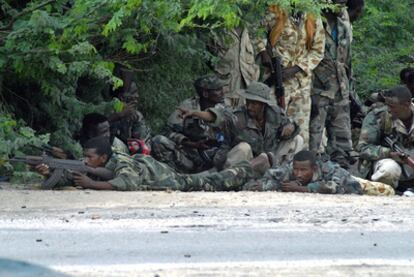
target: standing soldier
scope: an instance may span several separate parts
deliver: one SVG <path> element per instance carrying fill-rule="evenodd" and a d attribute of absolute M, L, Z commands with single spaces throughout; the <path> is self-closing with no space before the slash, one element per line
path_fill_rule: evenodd
<path fill-rule="evenodd" d="M 317 154 L 321 144 L 324 129 L 326 127 L 328 142 L 326 150 L 332 160 L 339 163 L 342 167 L 349 167 L 349 154 L 352 150 L 352 140 L 350 116 L 350 85 L 351 69 L 349 68 L 351 57 L 351 37 L 352 33 L 348 13 L 345 6 L 346 1 L 342 0 L 335 0 L 334 3 L 341 5 L 341 9 L 337 12 L 329 10 L 324 13 L 327 20 L 324 25 L 326 41 L 324 58 L 314 71 L 314 78 L 312 92 L 312 108 L 317 109 L 316 116 L 311 120 L 310 129 L 310 150 Z"/>
<path fill-rule="evenodd" d="M 253 81 L 258 81 L 260 73 L 260 68 L 255 62 L 255 57 L 254 48 L 249 36 L 248 28 L 234 28 L 234 29 L 218 33 L 214 33 L 208 44 L 209 51 L 220 59 L 218 63 L 211 65 L 214 71 L 217 75 L 229 80 L 228 90 L 225 95 L 225 104 L 235 107 L 244 105 L 244 101 L 237 92 L 240 89 L 244 89 Z"/>
<path fill-rule="evenodd" d="M 290 12 L 283 10 L 276 5 L 270 5 L 265 18 L 262 23 L 265 27 L 269 36 L 265 39 L 259 39 L 257 45 L 257 49 L 265 66 L 271 67 L 272 61 L 271 57 L 280 57 L 283 68 L 283 83 L 285 90 L 285 94 L 284 98 L 280 97 L 277 100 L 282 107 L 286 106 L 287 115 L 298 123 L 300 127 L 300 134 L 304 140 L 304 147 L 307 148 L 309 143 L 309 128 L 311 105 L 311 99 L 310 95 L 312 76 L 312 72 L 322 59 L 324 54 L 325 40 L 325 36 L 321 19 L 315 15 L 299 12 Z M 267 49 L 271 49 L 271 55 L 269 52 Z"/>

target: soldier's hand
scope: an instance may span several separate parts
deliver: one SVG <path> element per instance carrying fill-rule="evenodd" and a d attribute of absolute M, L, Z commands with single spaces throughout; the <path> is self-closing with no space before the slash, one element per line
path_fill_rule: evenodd
<path fill-rule="evenodd" d="M 272 58 L 271 57 L 267 51 L 264 51 L 260 52 L 260 54 L 261 60 L 263 65 L 267 67 L 271 67 L 272 62 Z"/>
<path fill-rule="evenodd" d="M 135 115 L 135 104 L 131 103 L 128 103 L 120 114 L 122 118 L 131 117 Z"/>
<path fill-rule="evenodd" d="M 48 165 L 44 164 L 40 164 L 35 167 L 36 172 L 37 172 L 42 175 L 45 176 L 49 176 L 50 174 L 50 170 Z"/>
<path fill-rule="evenodd" d="M 294 77 L 296 73 L 300 72 L 301 71 L 300 67 L 295 65 L 296 66 L 283 68 L 282 76 L 283 80 L 284 81 L 288 80 Z"/>
<path fill-rule="evenodd" d="M 67 159 L 67 155 L 64 150 L 58 147 L 52 147 L 52 154 L 53 156 L 58 158 L 61 159 Z"/>
<path fill-rule="evenodd" d="M 298 181 L 291 181 L 287 182 L 283 182 L 281 185 L 281 190 L 284 192 L 309 192 L 308 188 L 306 186 L 302 186 Z"/>
<path fill-rule="evenodd" d="M 400 163 L 404 162 L 405 158 L 406 157 L 398 152 L 390 152 L 389 157 L 394 160 L 398 162 L 402 162 Z"/>
<path fill-rule="evenodd" d="M 91 183 L 95 182 L 84 174 L 77 172 L 73 172 L 73 179 L 76 185 L 79 186 L 86 188 L 90 187 Z"/>
<path fill-rule="evenodd" d="M 187 119 L 185 118 L 189 117 L 193 116 L 193 111 L 181 108 L 178 108 L 178 109 L 180 113 L 180 115 L 179 116 L 183 119 Z"/>
<path fill-rule="evenodd" d="M 294 132 L 295 131 L 295 127 L 294 124 L 290 123 L 288 124 L 287 125 L 283 127 L 281 134 L 281 138 L 287 138 L 291 136 Z"/>

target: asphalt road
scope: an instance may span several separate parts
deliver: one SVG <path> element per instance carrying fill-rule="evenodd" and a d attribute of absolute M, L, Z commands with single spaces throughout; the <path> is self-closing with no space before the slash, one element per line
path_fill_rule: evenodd
<path fill-rule="evenodd" d="M 0 191 L 0 257 L 22 260 L 37 264 L 76 276 L 183 276 L 212 276 L 313 275 L 375 275 L 414 276 L 414 223 L 413 200 L 401 197 L 385 198 L 350 196 L 330 196 L 271 193 L 137 193 L 61 192 L 28 192 Z"/>

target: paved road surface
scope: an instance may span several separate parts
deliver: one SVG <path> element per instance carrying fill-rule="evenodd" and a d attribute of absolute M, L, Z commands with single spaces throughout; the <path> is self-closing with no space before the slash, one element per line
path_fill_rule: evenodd
<path fill-rule="evenodd" d="M 414 199 L 398 197 L 389 198 L 350 196 L 335 196 L 271 193 L 189 193 L 139 192 L 129 193 L 74 191 L 50 192 L 1 190 L 0 198 L 0 256 L 31 262 L 76 276 L 156 276 L 214 276 L 218 275 L 233 276 L 292 275 L 360 275 L 379 274 L 399 276 L 414 276 Z"/>

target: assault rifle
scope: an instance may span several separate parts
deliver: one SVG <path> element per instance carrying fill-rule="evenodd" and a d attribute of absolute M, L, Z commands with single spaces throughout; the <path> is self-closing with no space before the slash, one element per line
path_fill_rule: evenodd
<path fill-rule="evenodd" d="M 110 170 L 102 167 L 98 168 L 93 168 L 86 165 L 82 161 L 74 160 L 56 159 L 46 155 L 41 156 L 30 156 L 14 157 L 8 161 L 15 162 L 22 162 L 33 167 L 42 164 L 44 164 L 48 166 L 50 170 L 52 170 L 50 177 L 45 180 L 42 184 L 42 189 L 51 189 L 55 187 L 64 175 L 65 170 L 78 172 L 83 173 L 88 173 L 96 176 L 105 181 L 110 180 L 114 178 L 114 173 Z"/>
<path fill-rule="evenodd" d="M 392 150 L 400 154 L 403 161 L 414 170 L 414 159 L 401 148 L 397 141 L 388 136 L 383 140 L 389 145 Z"/>
<path fill-rule="evenodd" d="M 270 64 L 271 74 L 264 82 L 264 83 L 270 87 L 275 86 L 275 95 L 279 106 L 285 109 L 286 105 L 285 100 L 285 93 L 283 83 L 282 69 L 281 58 L 279 57 L 273 57 L 272 59 L 272 63 Z"/>

